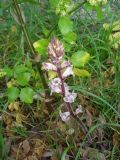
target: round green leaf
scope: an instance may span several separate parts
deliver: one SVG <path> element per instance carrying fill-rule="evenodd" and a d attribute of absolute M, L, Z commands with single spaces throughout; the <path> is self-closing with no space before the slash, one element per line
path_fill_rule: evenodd
<path fill-rule="evenodd" d="M 7 77 L 9 77 L 9 78 L 13 76 L 13 69 L 10 68 L 6 66 L 4 69 L 4 70 L 6 73 Z"/>
<path fill-rule="evenodd" d="M 65 42 L 63 42 L 64 46 L 66 52 L 70 52 L 73 46 L 74 45 L 71 45 Z"/>
<path fill-rule="evenodd" d="M 31 75 L 30 73 L 26 72 L 24 73 L 18 74 L 16 77 L 18 83 L 22 86 L 23 86 L 27 85 L 30 79 Z"/>
<path fill-rule="evenodd" d="M 42 39 L 40 40 L 39 40 L 33 43 L 33 45 L 36 51 L 40 54 L 45 55 L 47 51 L 48 44 L 48 40 L 46 39 Z"/>
<path fill-rule="evenodd" d="M 19 89 L 16 87 L 11 87 L 9 88 L 8 89 L 8 99 L 9 101 L 13 101 L 17 99 L 19 95 Z"/>
<path fill-rule="evenodd" d="M 70 19 L 69 17 L 63 16 L 65 17 L 60 17 L 58 24 L 60 30 L 63 35 L 68 34 L 66 33 L 72 32 L 73 28 L 73 23 Z"/>
<path fill-rule="evenodd" d="M 34 93 L 33 89 L 32 89 L 28 87 L 24 87 L 26 88 L 21 89 L 20 96 L 20 100 L 23 102 L 28 103 L 32 103 L 33 101 L 33 95 Z"/>
<path fill-rule="evenodd" d="M 70 32 L 66 34 L 63 36 L 63 38 L 64 40 L 69 43 L 74 44 L 77 36 L 74 32 Z"/>
<path fill-rule="evenodd" d="M 90 77 L 90 73 L 86 70 L 77 68 L 74 68 L 73 71 L 75 76 L 84 77 Z"/>
<path fill-rule="evenodd" d="M 89 4 L 90 3 L 85 3 L 85 6 L 84 4 L 85 9 L 89 11 L 93 10 L 94 7 Z"/>
<path fill-rule="evenodd" d="M 79 51 L 75 53 L 74 53 L 71 58 L 71 61 L 74 66 L 79 68 L 84 67 L 84 65 L 88 62 L 90 58 L 90 54 L 84 51 Z"/>
<path fill-rule="evenodd" d="M 26 67 L 24 67 L 26 66 L 22 64 L 20 65 L 15 66 L 14 70 L 15 74 L 19 74 L 23 72 L 25 72 L 29 69 Z"/>

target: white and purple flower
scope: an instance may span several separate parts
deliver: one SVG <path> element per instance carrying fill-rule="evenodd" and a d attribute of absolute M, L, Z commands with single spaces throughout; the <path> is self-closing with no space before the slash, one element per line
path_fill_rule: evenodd
<path fill-rule="evenodd" d="M 57 71 L 57 67 L 53 64 L 48 62 L 44 62 L 43 64 L 42 62 L 43 69 L 48 70 Z"/>
<path fill-rule="evenodd" d="M 63 92 L 62 91 L 61 87 L 62 83 L 60 78 L 55 78 L 49 83 L 49 87 L 51 90 L 51 94 L 54 92 L 59 93 Z"/>
<path fill-rule="evenodd" d="M 63 71 L 62 78 L 70 77 L 69 76 L 74 74 L 72 68 L 72 66 L 69 67 L 68 66 L 64 72 Z"/>
<path fill-rule="evenodd" d="M 66 96 L 63 98 L 65 102 L 69 103 L 73 103 L 75 100 L 77 96 L 77 93 L 72 92 L 68 92 L 64 95 Z"/>
<path fill-rule="evenodd" d="M 70 92 L 69 86 L 65 83 L 65 79 L 71 75 L 73 75 L 73 67 L 70 62 L 71 61 L 63 60 L 64 53 L 64 49 L 63 44 L 59 42 L 56 38 L 52 38 L 52 39 L 48 46 L 48 53 L 50 60 L 49 62 L 44 62 L 43 65 L 43 69 L 47 70 L 51 70 L 57 73 L 58 77 L 51 80 L 49 84 L 49 87 L 51 91 L 51 95 L 53 93 L 58 93 L 62 95 L 64 101 L 67 106 L 69 102 L 70 104 L 74 102 L 77 96 L 77 93 L 74 93 L 74 91 Z M 69 107 L 67 107 L 68 111 L 62 113 L 60 110 L 60 113 L 59 113 L 62 120 L 62 121 L 67 122 L 70 118 L 70 114 Z M 76 115 L 82 112 L 82 109 L 80 105 L 76 110 L 74 114 Z"/>
<path fill-rule="evenodd" d="M 78 113 L 83 113 L 83 109 L 81 105 L 79 105 L 75 112 L 76 115 L 80 114 Z"/>
<path fill-rule="evenodd" d="M 70 112 L 63 112 L 63 114 L 60 110 L 59 114 L 63 122 L 68 122 L 70 119 Z"/>
<path fill-rule="evenodd" d="M 62 69 L 67 67 L 71 66 L 70 62 L 65 60 L 65 62 L 64 60 L 61 64 L 61 67 Z"/>

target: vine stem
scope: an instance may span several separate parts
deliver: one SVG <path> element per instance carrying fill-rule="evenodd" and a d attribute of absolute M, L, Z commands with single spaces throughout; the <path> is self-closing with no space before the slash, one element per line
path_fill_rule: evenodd
<path fill-rule="evenodd" d="M 84 2 L 80 2 L 75 5 L 67 14 L 69 15 L 76 11 L 77 10 L 84 5 L 87 1 L 87 0 L 82 1 Z M 58 22 L 55 24 L 54 24 L 48 35 L 47 34 L 46 38 L 49 38 L 53 31 L 56 29 Z"/>
<path fill-rule="evenodd" d="M 70 114 L 72 117 L 74 119 L 78 122 L 84 134 L 86 134 L 88 132 L 87 128 L 83 122 L 82 122 L 78 116 L 74 114 L 74 112 L 70 103 L 66 102 L 65 101 L 65 105 L 67 109 L 70 113 Z M 61 86 L 62 92 L 62 96 L 65 97 L 65 92 L 64 79 L 62 77 L 61 69 L 59 68 L 57 68 L 58 77 L 61 79 Z"/>
<path fill-rule="evenodd" d="M 26 41 L 31 51 L 31 55 L 34 60 L 36 59 L 36 53 L 34 49 L 33 45 L 28 32 L 26 26 L 26 25 L 23 19 L 22 15 L 21 10 L 20 8 L 17 0 L 13 0 L 14 7 L 18 18 L 22 29 L 26 39 Z M 48 97 L 49 97 L 50 94 L 48 86 L 43 72 L 41 68 L 42 66 L 41 62 L 36 62 L 36 64 L 41 80 L 41 81 L 43 85 L 45 92 L 45 96 Z"/>

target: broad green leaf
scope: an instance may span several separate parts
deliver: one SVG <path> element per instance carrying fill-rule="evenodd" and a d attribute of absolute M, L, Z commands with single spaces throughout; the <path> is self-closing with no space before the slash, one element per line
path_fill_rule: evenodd
<path fill-rule="evenodd" d="M 34 92 L 33 89 L 32 89 L 28 87 L 24 87 L 26 88 L 22 88 L 20 94 L 20 100 L 23 102 L 28 103 L 32 103 L 33 101 L 33 96 Z"/>
<path fill-rule="evenodd" d="M 29 58 L 25 60 L 25 63 L 26 67 L 30 69 L 31 71 L 32 67 L 32 63 Z"/>
<path fill-rule="evenodd" d="M 47 39 L 43 39 L 39 40 L 33 43 L 33 45 L 36 51 L 40 54 L 45 55 L 47 51 L 48 41 Z"/>
<path fill-rule="evenodd" d="M 30 73 L 26 72 L 24 73 L 18 74 L 16 77 L 18 84 L 21 84 L 19 85 L 23 86 L 27 85 L 30 79 L 31 75 Z"/>
<path fill-rule="evenodd" d="M 64 46 L 66 52 L 70 52 L 73 46 L 73 45 L 68 44 L 70 43 L 63 42 Z"/>
<path fill-rule="evenodd" d="M 77 36 L 74 32 L 70 32 L 66 34 L 63 36 L 63 38 L 64 40 L 69 43 L 74 44 Z"/>
<path fill-rule="evenodd" d="M 60 30 L 63 35 L 68 34 L 66 33 L 72 32 L 73 28 L 73 23 L 70 19 L 69 17 L 65 16 L 64 17 L 60 17 L 58 24 Z"/>
<path fill-rule="evenodd" d="M 29 68 L 25 67 L 26 66 L 22 64 L 20 65 L 15 66 L 14 70 L 15 74 L 18 74 L 28 71 L 28 69 Z"/>
<path fill-rule="evenodd" d="M 81 50 L 82 51 L 79 51 L 73 54 L 71 58 L 71 61 L 74 66 L 79 68 L 84 67 L 84 66 L 90 59 L 90 54 L 86 52 Z"/>
<path fill-rule="evenodd" d="M 6 66 L 4 69 L 4 70 L 6 73 L 7 77 L 12 77 L 13 75 L 13 69 L 10 68 Z"/>
<path fill-rule="evenodd" d="M 16 87 L 12 87 L 8 88 L 8 100 L 11 102 L 17 99 L 19 95 L 19 89 Z"/>
<path fill-rule="evenodd" d="M 89 3 L 85 3 L 84 8 L 85 6 L 85 9 L 89 11 L 93 10 L 93 5 L 92 7 Z"/>
<path fill-rule="evenodd" d="M 40 26 L 42 27 L 42 31 L 45 36 L 45 37 L 49 37 L 48 34 L 49 36 L 50 32 L 45 26 Z"/>
<path fill-rule="evenodd" d="M 53 79 L 53 78 L 57 77 L 57 73 L 53 71 L 49 70 L 48 73 L 49 80 Z"/>
<path fill-rule="evenodd" d="M 74 75 L 81 77 L 90 77 L 90 74 L 87 70 L 76 68 L 73 69 Z"/>

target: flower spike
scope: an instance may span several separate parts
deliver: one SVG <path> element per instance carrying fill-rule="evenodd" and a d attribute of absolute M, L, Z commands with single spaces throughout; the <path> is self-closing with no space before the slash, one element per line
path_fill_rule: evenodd
<path fill-rule="evenodd" d="M 43 69 L 47 70 L 51 70 L 56 72 L 58 76 L 59 77 L 57 77 L 53 79 L 49 82 L 49 87 L 51 91 L 51 95 L 53 93 L 60 93 L 58 94 L 62 95 L 65 106 L 67 106 L 67 111 L 63 112 L 64 113 L 60 112 L 60 116 L 62 120 L 62 121 L 66 122 L 70 119 L 71 111 L 70 112 L 71 102 L 72 104 L 75 100 L 77 96 L 77 94 L 73 92 L 75 91 L 70 92 L 69 86 L 65 82 L 66 78 L 72 75 L 73 75 L 73 67 L 69 61 L 65 60 L 63 60 L 64 53 L 64 49 L 63 45 L 59 40 L 54 37 L 53 37 L 50 42 L 48 46 L 48 54 L 50 59 L 49 62 L 44 62 L 43 65 Z M 77 110 L 77 113 L 81 111 Z"/>
<path fill-rule="evenodd" d="M 64 53 L 64 49 L 63 44 L 58 41 L 54 36 L 51 40 L 51 41 L 48 46 L 48 54 L 50 58 L 54 60 L 55 58 L 60 59 L 63 57 Z"/>

